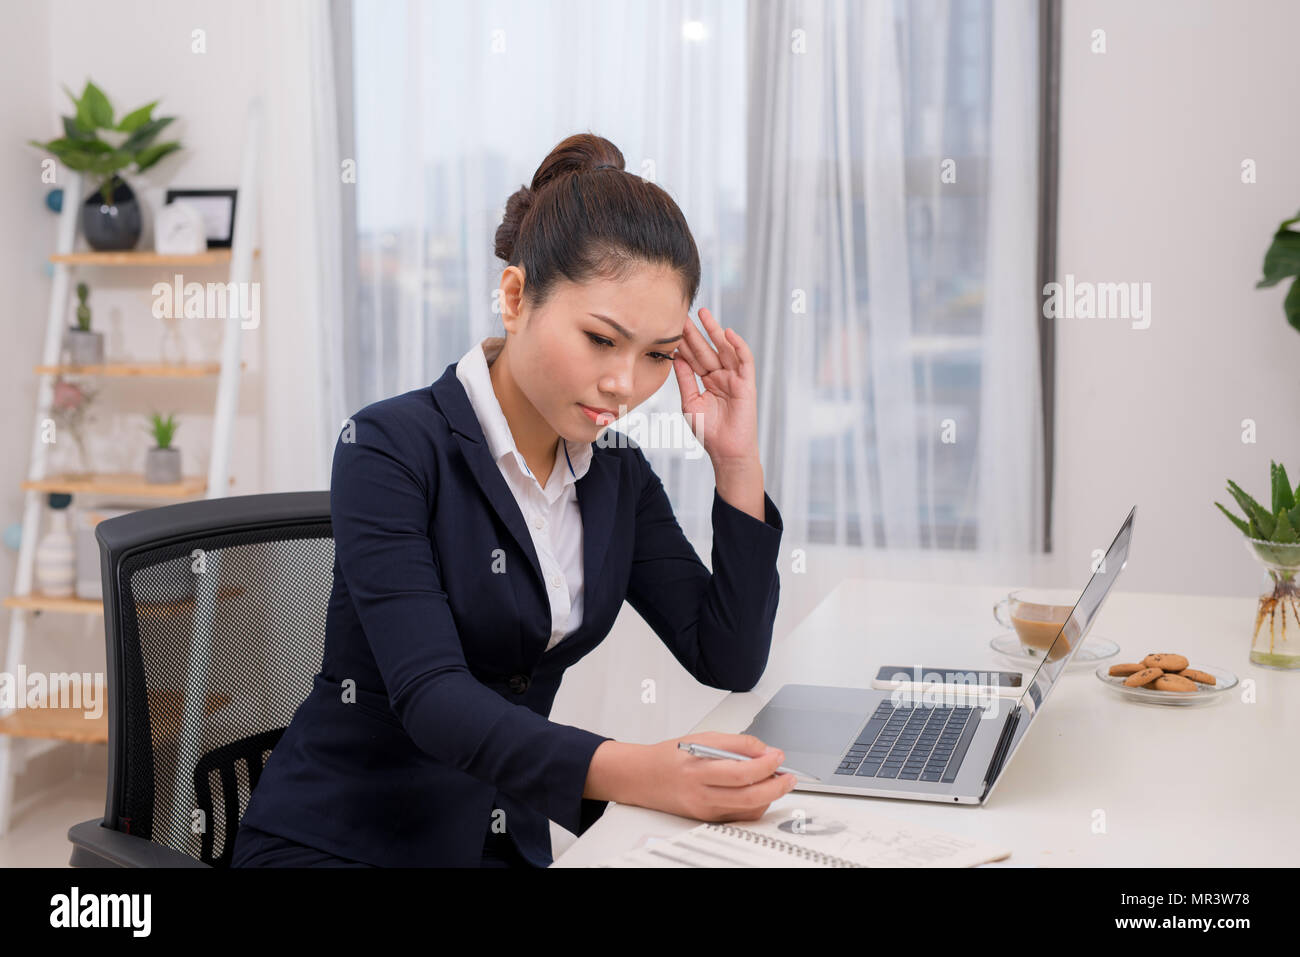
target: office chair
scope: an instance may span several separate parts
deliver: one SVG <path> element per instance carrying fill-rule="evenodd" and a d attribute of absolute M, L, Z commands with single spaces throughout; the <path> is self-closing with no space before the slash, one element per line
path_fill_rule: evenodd
<path fill-rule="evenodd" d="M 266 760 L 309 690 L 322 662 L 327 607 L 333 579 L 334 550 L 328 490 L 216 498 L 142 510 L 99 522 L 95 532 L 100 548 L 107 658 L 108 768 L 105 816 L 70 827 L 71 866 L 123 867 L 229 866 L 239 822 Z"/>

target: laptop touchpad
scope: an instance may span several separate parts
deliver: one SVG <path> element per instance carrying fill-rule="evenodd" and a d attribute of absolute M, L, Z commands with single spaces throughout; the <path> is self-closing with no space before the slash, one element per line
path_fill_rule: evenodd
<path fill-rule="evenodd" d="M 771 746 L 790 752 L 794 751 L 827 755 L 837 758 L 865 722 L 862 716 L 842 711 L 825 711 L 789 708 L 768 705 L 756 717 L 754 721 L 743 733 L 752 734 Z"/>

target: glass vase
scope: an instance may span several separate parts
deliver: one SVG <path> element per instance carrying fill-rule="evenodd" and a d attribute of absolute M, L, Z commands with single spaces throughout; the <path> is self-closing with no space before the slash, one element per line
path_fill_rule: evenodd
<path fill-rule="evenodd" d="M 1300 669 L 1300 586 L 1296 583 L 1300 574 L 1300 543 L 1286 544 L 1247 538 L 1246 544 L 1249 551 L 1266 570 L 1273 586 L 1272 590 L 1259 597 L 1249 661 L 1260 666 L 1283 670 Z"/>

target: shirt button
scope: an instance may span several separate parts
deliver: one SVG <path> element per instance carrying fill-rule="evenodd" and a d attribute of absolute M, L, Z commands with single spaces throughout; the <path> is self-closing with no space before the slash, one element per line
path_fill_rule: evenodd
<path fill-rule="evenodd" d="M 533 523 L 535 528 L 541 529 L 545 523 L 545 519 L 540 516 L 535 518 Z"/>
<path fill-rule="evenodd" d="M 558 575 L 554 575 L 551 580 L 551 584 L 555 587 L 560 587 L 561 583 L 561 577 Z"/>

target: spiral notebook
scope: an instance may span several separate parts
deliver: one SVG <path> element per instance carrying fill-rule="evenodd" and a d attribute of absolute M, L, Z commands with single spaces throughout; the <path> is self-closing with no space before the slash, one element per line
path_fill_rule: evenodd
<path fill-rule="evenodd" d="M 605 867 L 969 867 L 1010 857 L 1009 850 L 930 828 L 907 824 L 868 812 L 851 801 L 833 800 L 795 792 L 773 803 L 760 821 L 702 824 L 677 837 L 650 840 L 645 844 L 597 866 Z"/>

